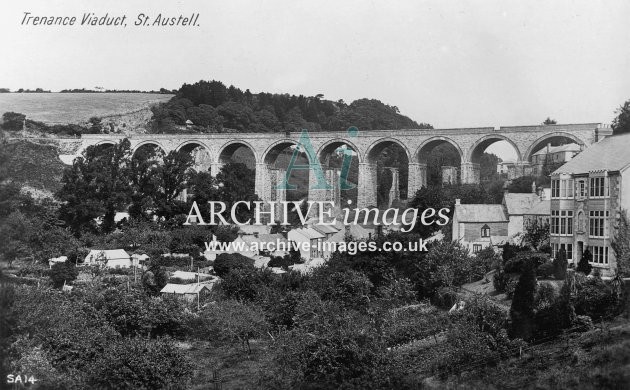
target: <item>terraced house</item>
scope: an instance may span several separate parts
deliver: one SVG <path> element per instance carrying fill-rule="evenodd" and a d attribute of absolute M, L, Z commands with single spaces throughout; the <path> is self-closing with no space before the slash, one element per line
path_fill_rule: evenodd
<path fill-rule="evenodd" d="M 566 249 L 568 261 L 577 264 L 587 247 L 592 255 L 592 266 L 598 268 L 604 276 L 613 274 L 616 267 L 615 255 L 611 247 L 611 242 L 621 213 L 630 210 L 630 134 L 623 134 L 606 138 L 592 145 L 552 173 L 551 210 L 551 243 L 554 257 L 561 248 Z"/>

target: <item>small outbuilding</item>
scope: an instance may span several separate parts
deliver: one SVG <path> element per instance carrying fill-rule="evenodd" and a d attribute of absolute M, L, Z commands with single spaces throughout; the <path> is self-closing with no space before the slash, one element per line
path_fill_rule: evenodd
<path fill-rule="evenodd" d="M 92 265 L 97 264 L 100 262 L 106 262 L 106 266 L 109 268 L 128 268 L 132 266 L 132 262 L 129 254 L 125 251 L 121 249 L 117 249 L 113 250 L 91 250 L 84 260 L 84 265 Z"/>

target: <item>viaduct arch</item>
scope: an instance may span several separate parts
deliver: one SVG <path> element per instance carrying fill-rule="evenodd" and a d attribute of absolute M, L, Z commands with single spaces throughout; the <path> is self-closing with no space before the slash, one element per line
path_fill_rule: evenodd
<path fill-rule="evenodd" d="M 406 155 L 408 163 L 408 178 L 406 183 L 409 197 L 427 183 L 427 155 L 437 145 L 448 143 L 456 149 L 460 157 L 458 169 L 461 183 L 479 183 L 479 159 L 487 147 L 496 141 L 506 141 L 515 149 L 517 157 L 516 165 L 524 172 L 531 168 L 531 156 L 550 142 L 556 142 L 561 139 L 579 144 L 584 148 L 613 133 L 610 127 L 595 123 L 521 126 L 444 129 L 371 130 L 348 133 L 323 131 L 308 133 L 314 150 L 309 160 L 316 159 L 320 162 L 344 144 L 353 151 L 353 157 L 359 160 L 357 207 L 376 206 L 376 189 L 378 181 L 374 159 L 386 146 L 397 145 Z M 199 169 L 209 169 L 214 176 L 230 154 L 238 146 L 244 146 L 250 149 L 254 157 L 256 169 L 256 193 L 264 200 L 282 200 L 287 196 L 275 188 L 285 171 L 274 166 L 279 153 L 298 143 L 300 132 L 284 133 L 148 134 L 128 135 L 133 152 L 145 144 L 154 144 L 167 153 L 173 150 L 191 150 L 198 147 L 205 150 L 206 156 Z M 126 136 L 119 134 L 86 134 L 81 137 L 79 152 L 92 145 L 118 142 Z M 331 192 L 319 193 L 310 189 L 309 200 L 330 199 Z M 326 172 L 328 178 L 334 178 L 334 174 Z"/>

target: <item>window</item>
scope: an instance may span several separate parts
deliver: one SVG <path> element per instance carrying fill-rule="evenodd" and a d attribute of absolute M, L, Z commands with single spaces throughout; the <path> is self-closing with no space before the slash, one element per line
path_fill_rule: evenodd
<path fill-rule="evenodd" d="M 606 185 L 607 180 L 603 177 L 594 177 L 590 179 L 590 194 L 589 192 L 590 197 L 604 197 L 609 195 Z"/>
<path fill-rule="evenodd" d="M 480 244 L 473 244 L 473 253 L 477 253 L 481 251 L 482 249 L 482 245 Z"/>
<path fill-rule="evenodd" d="M 573 235 L 573 210 L 551 210 L 551 220 L 550 233 L 553 235 Z"/>
<path fill-rule="evenodd" d="M 591 263 L 596 264 L 608 264 L 608 255 L 609 251 L 607 246 L 603 247 L 604 246 L 593 246 L 591 247 L 592 255 L 592 259 Z"/>
<path fill-rule="evenodd" d="M 573 244 L 567 244 L 566 252 L 567 254 L 567 260 L 572 260 L 573 258 Z"/>
<path fill-rule="evenodd" d="M 605 228 L 606 220 L 609 216 L 609 211 L 603 212 L 605 211 L 589 211 L 589 237 L 605 237 Z"/>
<path fill-rule="evenodd" d="M 586 180 L 579 180 L 578 183 L 577 193 L 578 197 L 582 198 L 587 197 L 587 189 Z"/>
<path fill-rule="evenodd" d="M 488 225 L 484 225 L 481 229 L 481 237 L 490 237 L 490 227 Z"/>
<path fill-rule="evenodd" d="M 552 198 L 573 198 L 574 194 L 574 183 L 573 179 L 564 179 L 562 180 L 552 180 Z"/>
<path fill-rule="evenodd" d="M 560 197 L 560 180 L 553 180 L 551 181 L 552 191 L 552 195 L 551 193 L 552 198 L 556 198 Z"/>

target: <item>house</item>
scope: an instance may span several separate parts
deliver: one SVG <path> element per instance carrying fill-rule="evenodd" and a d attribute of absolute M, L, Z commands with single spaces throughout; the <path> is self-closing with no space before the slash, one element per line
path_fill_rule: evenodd
<path fill-rule="evenodd" d="M 127 268 L 132 267 L 132 262 L 130 256 L 124 250 L 120 249 L 114 250 L 91 250 L 88 254 L 84 260 L 84 265 L 89 265 L 100 264 L 105 263 L 106 267 L 111 268 Z"/>
<path fill-rule="evenodd" d="M 581 152 L 581 146 L 575 143 L 565 144 L 566 145 L 552 146 L 549 144 L 544 148 L 534 153 L 531 159 L 531 166 L 535 175 L 539 175 L 546 174 L 543 172 L 545 166 L 557 167 L 569 161 L 579 153 Z"/>
<path fill-rule="evenodd" d="M 168 283 L 164 287 L 160 292 L 162 296 L 172 295 L 182 299 L 188 302 L 193 302 L 199 299 L 211 291 L 212 285 L 210 284 L 192 283 L 194 284 L 175 284 Z"/>
<path fill-rule="evenodd" d="M 66 262 L 68 260 L 67 256 L 59 256 L 61 257 L 52 258 L 48 260 L 49 266 L 51 269 L 54 264 Z"/>
<path fill-rule="evenodd" d="M 614 274 L 616 267 L 615 255 L 611 245 L 617 221 L 622 212 L 630 211 L 630 134 L 621 134 L 605 138 L 594 144 L 554 171 L 551 175 L 551 221 L 550 238 L 553 256 L 561 249 L 566 250 L 568 262 L 576 264 L 580 259 L 587 248 L 592 256 L 591 265 L 601 271 L 602 275 L 607 276 Z"/>
<path fill-rule="evenodd" d="M 542 225 L 546 224 L 550 224 L 551 206 L 551 187 L 544 187 L 539 189 L 539 193 L 538 200 L 532 207 L 523 214 L 524 221 L 523 222 L 525 227 L 531 224 L 535 221 Z"/>
<path fill-rule="evenodd" d="M 192 272 L 177 270 L 172 273 L 171 277 L 183 280 L 194 282 L 198 281 L 202 282 L 209 281 L 214 281 L 218 278 L 209 274 L 197 272 Z"/>
<path fill-rule="evenodd" d="M 508 217 L 508 236 L 512 237 L 524 231 L 525 216 L 532 208 L 535 204 L 539 203 L 540 199 L 539 195 L 535 193 L 505 193 L 502 202 Z"/>
<path fill-rule="evenodd" d="M 284 249 L 288 247 L 288 240 L 281 234 L 261 234 L 255 233 L 251 235 L 246 235 L 240 234 L 233 242 L 230 253 L 234 253 L 237 252 L 245 256 L 250 257 L 265 255 L 275 252 L 279 249 Z M 241 246 L 243 250 L 238 250 Z"/>
<path fill-rule="evenodd" d="M 459 242 L 467 248 L 474 254 L 489 246 L 497 247 L 507 242 L 509 221 L 503 206 L 498 204 L 462 204 L 457 198 L 453 215 L 452 226 L 452 239 Z"/>
<path fill-rule="evenodd" d="M 288 232 L 288 241 L 296 243 L 300 252 L 302 257 L 307 261 L 314 259 L 323 258 L 326 254 L 323 247 L 323 244 L 326 238 L 326 235 L 321 233 L 315 229 L 310 227 L 303 228 L 293 229 Z"/>

